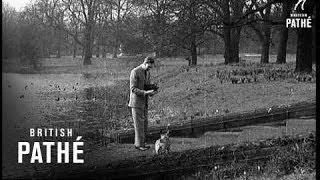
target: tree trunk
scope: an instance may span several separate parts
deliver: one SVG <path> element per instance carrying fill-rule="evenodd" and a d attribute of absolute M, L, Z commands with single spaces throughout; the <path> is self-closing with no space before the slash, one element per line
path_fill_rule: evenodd
<path fill-rule="evenodd" d="M 100 52 L 100 48 L 99 44 L 97 44 L 96 55 L 97 58 L 99 58 Z"/>
<path fill-rule="evenodd" d="M 196 43 L 195 34 L 192 35 L 191 46 L 191 66 L 196 65 L 197 65 L 197 48 Z"/>
<path fill-rule="evenodd" d="M 76 58 L 77 54 L 77 50 L 78 46 L 77 47 L 77 42 L 76 38 L 78 37 L 78 30 L 76 26 L 75 31 L 75 37 L 73 37 L 73 42 L 72 40 L 73 44 L 73 58 Z"/>
<path fill-rule="evenodd" d="M 57 30 L 59 31 L 58 36 L 59 36 L 58 39 L 58 44 L 56 58 L 60 58 L 61 56 L 61 43 L 62 45 L 61 40 L 62 42 L 61 38 L 62 40 L 61 35 L 61 30 Z"/>
<path fill-rule="evenodd" d="M 295 71 L 298 72 L 311 72 L 312 70 L 312 66 L 313 52 L 312 47 L 313 49 L 312 43 L 313 39 L 312 34 L 312 28 L 298 28 L 297 31 L 297 43 L 296 62 L 296 66 Z M 308 16 L 313 17 L 315 10 L 314 12 L 315 5 L 315 1 L 311 0 L 306 2 L 304 6 L 304 10 L 302 10 L 299 6 L 296 12 L 301 13 L 306 13 Z M 315 18 L 312 18 L 312 22 L 315 22 Z M 314 24 L 311 25 L 314 26 Z"/>
<path fill-rule="evenodd" d="M 231 42 L 230 33 L 230 29 L 226 28 L 224 30 L 224 39 L 225 53 L 224 51 L 225 64 L 229 64 L 231 55 Z"/>
<path fill-rule="evenodd" d="M 263 31 L 263 36 L 262 41 L 263 39 L 262 46 L 261 59 L 261 63 L 269 63 L 269 51 L 270 47 L 271 33 L 271 26 L 268 22 L 270 18 L 271 8 L 271 6 L 269 6 L 269 7 L 265 9 L 264 20 L 266 20 L 266 22 L 264 22 L 262 28 L 263 26 L 262 33 Z"/>
<path fill-rule="evenodd" d="M 300 28 L 298 29 L 297 30 L 297 47 L 296 62 L 296 66 L 295 71 L 298 72 L 311 72 L 312 70 L 312 43 L 309 42 L 312 42 L 312 29 L 308 28 Z"/>
<path fill-rule="evenodd" d="M 263 44 L 262 45 L 261 59 L 261 63 L 269 63 L 269 53 L 270 41 L 268 40 L 264 40 Z"/>
<path fill-rule="evenodd" d="M 269 63 L 269 56 L 270 42 L 271 36 L 269 35 L 271 35 L 270 31 L 270 27 L 265 27 L 264 34 L 264 36 L 262 44 L 261 61 L 261 63 Z"/>
<path fill-rule="evenodd" d="M 225 60 L 225 64 L 234 63 L 235 63 L 239 62 L 240 58 L 239 57 L 239 47 L 240 37 L 241 27 L 232 27 L 230 26 L 231 22 L 231 16 L 230 9 L 229 0 L 225 0 L 224 2 L 223 0 L 223 4 L 224 24 L 224 37 L 225 49 L 224 56 Z M 239 11 L 234 12 L 234 14 L 235 18 L 240 17 L 242 12 L 237 9 L 239 9 L 239 4 L 233 4 L 237 7 L 234 8 L 238 10 Z"/>
<path fill-rule="evenodd" d="M 284 27 L 282 27 L 282 28 L 279 34 L 280 34 L 280 40 L 278 48 L 277 58 L 276 63 L 281 64 L 286 63 L 286 56 L 287 50 L 286 52 L 287 47 L 288 33 L 288 28 Z"/>
<path fill-rule="evenodd" d="M 190 24 L 191 38 L 190 46 L 191 56 L 191 66 L 197 65 L 197 53 L 196 36 L 197 35 L 196 32 L 195 28 L 196 14 L 195 16 L 196 11 L 194 5 L 195 7 L 195 0 L 192 0 L 191 2 L 190 13 L 190 18 L 191 20 Z"/>
<path fill-rule="evenodd" d="M 60 19 L 58 33 L 58 43 L 57 54 L 57 58 L 60 58 L 61 56 L 61 52 L 62 38 L 62 26 L 63 18 L 63 14 L 60 14 Z"/>
<path fill-rule="evenodd" d="M 85 51 L 84 58 L 84 65 L 91 65 L 92 64 L 91 60 L 92 54 L 90 51 L 90 49 L 89 51 L 87 46 Z"/>
<path fill-rule="evenodd" d="M 230 20 L 230 13 L 229 0 L 225 0 L 224 2 L 223 0 L 223 4 L 224 24 L 224 33 L 225 53 L 224 51 L 225 64 L 229 64 L 230 63 L 231 53 L 231 37 Z"/>
<path fill-rule="evenodd" d="M 113 58 L 117 58 L 118 56 L 118 50 L 119 48 L 117 44 L 115 46 L 114 44 L 113 51 Z"/>
<path fill-rule="evenodd" d="M 92 64 L 91 60 L 92 56 L 92 44 L 91 33 L 88 29 L 89 33 L 88 31 L 85 36 L 84 52 L 84 65 L 90 65 Z"/>
<path fill-rule="evenodd" d="M 84 58 L 85 50 L 84 52 L 84 47 L 82 47 L 82 53 L 81 57 Z"/>
<path fill-rule="evenodd" d="M 231 42 L 230 46 L 232 46 L 228 49 L 230 49 L 230 54 L 231 54 L 230 56 L 229 63 L 238 63 L 240 61 L 239 54 L 239 50 L 240 36 L 241 28 L 239 27 L 237 28 L 231 29 L 231 38 L 230 42 Z"/>
<path fill-rule="evenodd" d="M 278 48 L 277 57 L 276 63 L 281 64 L 286 63 L 286 59 L 288 35 L 288 28 L 286 28 L 285 24 L 283 24 L 280 31 L 279 36 L 280 36 L 280 40 Z M 282 18 L 284 22 L 288 16 L 289 17 L 292 4 L 286 1 L 283 2 L 283 5 Z"/>
<path fill-rule="evenodd" d="M 73 58 L 76 58 L 77 46 L 77 44 L 74 39 L 73 44 Z"/>
<path fill-rule="evenodd" d="M 87 20 L 85 28 L 85 35 L 84 40 L 85 38 L 84 49 L 85 52 L 84 57 L 84 65 L 91 65 L 92 63 L 91 59 L 92 57 L 93 46 L 94 36 L 94 27 L 95 23 L 94 16 L 95 16 L 93 7 L 94 5 L 92 4 L 88 5 L 88 9 Z"/>
<path fill-rule="evenodd" d="M 156 57 L 161 57 L 163 52 L 162 41 L 163 41 L 163 37 L 161 37 L 161 33 L 160 28 L 156 28 L 155 33 L 155 37 L 152 39 L 155 39 L 156 43 L 155 41 L 155 47 Z M 161 23 L 161 22 L 159 18 L 160 14 L 159 16 L 158 14 L 156 22 L 159 26 Z"/>
<path fill-rule="evenodd" d="M 91 60 L 92 56 L 92 52 L 93 36 L 93 23 L 91 20 L 90 23 L 87 24 L 86 29 L 85 36 L 84 53 L 84 65 L 90 65 L 92 64 Z"/>
<path fill-rule="evenodd" d="M 102 52 L 102 58 L 106 58 L 106 47 L 107 46 L 103 45 Z"/>

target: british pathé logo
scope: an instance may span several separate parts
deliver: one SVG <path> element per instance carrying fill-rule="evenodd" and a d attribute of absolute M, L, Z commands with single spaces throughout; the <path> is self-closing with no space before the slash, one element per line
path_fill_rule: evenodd
<path fill-rule="evenodd" d="M 24 162 L 24 157 L 31 155 L 30 163 L 51 163 L 55 162 L 60 163 L 69 163 L 71 159 L 69 155 L 72 154 L 72 163 L 84 163 L 84 159 L 77 155 L 83 155 L 83 149 L 80 147 L 83 147 L 85 143 L 80 141 L 83 136 L 77 136 L 77 139 L 73 142 L 55 142 L 51 141 L 39 142 L 38 141 L 32 142 L 18 142 L 18 163 L 26 163 L 26 158 Z M 45 137 L 72 137 L 73 133 L 72 129 L 68 128 L 67 129 L 61 128 L 60 129 L 54 128 L 30 128 L 30 137 L 38 138 Z M 52 160 L 52 157 L 56 157 L 57 159 Z M 72 144 L 71 147 L 73 148 L 69 148 L 70 144 Z M 46 152 L 44 157 L 43 154 L 44 152 Z"/>
<path fill-rule="evenodd" d="M 295 4 L 294 9 L 295 12 L 299 4 L 301 4 L 301 9 L 304 10 L 304 5 L 306 1 L 307 0 L 297 0 L 299 1 Z"/>
<path fill-rule="evenodd" d="M 304 7 L 306 0 L 298 0 L 298 1 L 295 5 L 293 11 L 295 12 L 290 14 L 290 18 L 286 18 L 286 27 L 289 28 L 309 28 L 313 27 L 310 25 L 312 24 L 311 20 L 311 16 L 310 16 L 306 13 L 297 13 L 297 9 L 300 4 L 300 7 L 303 12 L 305 10 Z"/>

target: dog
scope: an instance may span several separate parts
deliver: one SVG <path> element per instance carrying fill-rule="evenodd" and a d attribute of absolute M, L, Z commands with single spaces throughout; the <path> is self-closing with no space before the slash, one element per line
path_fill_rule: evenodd
<path fill-rule="evenodd" d="M 171 146 L 169 135 L 169 130 L 166 130 L 168 131 L 164 134 L 161 134 L 160 140 L 159 138 L 155 143 L 155 151 L 157 155 L 165 154 L 170 152 L 170 144 Z"/>

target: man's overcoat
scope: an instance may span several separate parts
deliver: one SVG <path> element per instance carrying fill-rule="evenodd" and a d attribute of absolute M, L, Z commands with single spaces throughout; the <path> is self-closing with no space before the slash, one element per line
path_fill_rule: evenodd
<path fill-rule="evenodd" d="M 128 106 L 134 108 L 139 108 L 143 109 L 147 107 L 148 105 L 148 97 L 144 88 L 145 85 L 150 83 L 150 73 L 142 68 L 142 65 L 140 65 L 132 70 L 130 76 L 130 95 L 129 102 Z"/>

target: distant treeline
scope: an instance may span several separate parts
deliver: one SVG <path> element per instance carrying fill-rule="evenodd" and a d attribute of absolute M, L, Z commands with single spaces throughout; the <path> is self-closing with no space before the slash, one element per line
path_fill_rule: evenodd
<path fill-rule="evenodd" d="M 250 53 L 261 53 L 261 63 L 269 63 L 269 53 L 278 55 L 277 63 L 286 63 L 286 53 L 297 53 L 297 61 L 302 62 L 297 64 L 309 64 L 301 69 L 310 71 L 309 58 L 302 58 L 298 45 L 305 47 L 302 54 L 308 54 L 314 45 L 308 46 L 312 40 L 312 33 L 306 30 L 302 33 L 296 29 L 289 29 L 285 27 L 285 20 L 290 14 L 296 2 L 283 0 L 268 0 L 262 1 L 246 0 L 126 0 L 37 0 L 27 6 L 19 13 L 4 2 L 2 8 L 2 46 L 3 58 L 20 58 L 21 62 L 35 64 L 40 58 L 54 56 L 59 57 L 63 55 L 82 56 L 84 65 L 91 64 L 91 57 L 106 57 L 108 52 L 115 58 L 120 54 L 132 55 L 156 52 L 157 57 L 180 56 L 190 56 L 191 65 L 197 65 L 197 54 L 224 54 L 226 64 L 239 62 L 239 53 L 243 52 Z M 315 0 L 308 0 L 304 5 L 306 13 L 315 14 Z"/>

